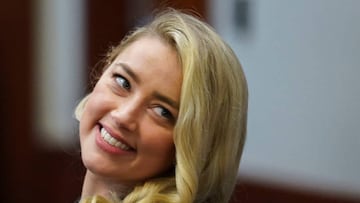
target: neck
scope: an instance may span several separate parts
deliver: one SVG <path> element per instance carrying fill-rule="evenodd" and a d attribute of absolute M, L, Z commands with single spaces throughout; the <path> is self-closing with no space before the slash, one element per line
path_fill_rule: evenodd
<path fill-rule="evenodd" d="M 128 194 L 132 188 L 130 187 L 125 186 L 118 183 L 115 183 L 107 178 L 101 177 L 95 174 L 88 170 L 87 170 L 84 181 L 82 191 L 81 198 L 91 197 L 92 196 L 99 195 L 104 197 L 108 199 L 112 199 L 112 195 L 111 192 L 115 193 L 117 197 L 122 198 Z"/>

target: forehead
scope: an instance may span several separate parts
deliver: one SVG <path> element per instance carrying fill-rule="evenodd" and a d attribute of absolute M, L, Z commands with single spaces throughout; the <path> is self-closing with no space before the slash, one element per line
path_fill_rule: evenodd
<path fill-rule="evenodd" d="M 138 68 L 142 68 L 146 71 L 159 70 L 166 72 L 177 72 L 181 69 L 179 61 L 177 52 L 171 45 L 167 43 L 163 40 L 158 37 L 152 36 L 146 36 L 138 39 L 127 46 L 119 53 L 114 62 L 125 62 L 129 63 L 130 67 L 137 69 Z"/>

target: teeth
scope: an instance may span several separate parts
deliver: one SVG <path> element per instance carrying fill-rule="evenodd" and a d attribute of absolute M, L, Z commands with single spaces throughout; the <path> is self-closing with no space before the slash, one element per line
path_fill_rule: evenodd
<path fill-rule="evenodd" d="M 101 135 L 104 140 L 109 144 L 116 147 L 121 149 L 124 150 L 130 150 L 130 147 L 123 143 L 119 141 L 113 137 L 103 128 L 101 128 Z"/>

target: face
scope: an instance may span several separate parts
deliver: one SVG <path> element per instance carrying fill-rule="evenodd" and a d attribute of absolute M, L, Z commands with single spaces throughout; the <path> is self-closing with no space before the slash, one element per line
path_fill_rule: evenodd
<path fill-rule="evenodd" d="M 143 181 L 151 177 L 157 176 L 169 170 L 173 165 L 175 154 L 175 149 L 173 141 L 173 129 L 177 119 L 182 78 L 176 51 L 167 44 L 155 37 L 142 37 L 123 50 L 105 71 L 89 96 L 80 121 L 80 138 L 83 163 L 93 174 L 116 181 L 130 184 Z"/>

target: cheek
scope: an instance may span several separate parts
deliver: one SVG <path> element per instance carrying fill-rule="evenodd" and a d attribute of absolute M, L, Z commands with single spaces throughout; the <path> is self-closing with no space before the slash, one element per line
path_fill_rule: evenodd
<path fill-rule="evenodd" d="M 90 94 L 88 99 L 84 107 L 84 109 L 82 115 L 80 119 L 80 134 L 82 130 L 83 131 L 96 124 L 101 117 L 103 116 L 106 111 L 106 106 L 102 100 L 103 97 L 95 92 L 94 92 Z"/>
<path fill-rule="evenodd" d="M 113 98 L 111 98 L 111 94 L 103 84 L 98 84 L 89 96 L 89 98 L 85 106 L 85 109 L 88 114 L 95 116 L 98 114 L 99 114 L 108 109 L 111 105 Z"/>
<path fill-rule="evenodd" d="M 166 129 L 156 126 L 156 127 L 153 125 L 148 127 L 146 131 L 143 131 L 147 133 L 142 136 L 142 144 L 144 148 L 145 153 L 153 157 L 155 157 L 163 159 L 164 161 L 168 161 L 172 162 L 175 156 L 175 148 L 173 140 L 173 130 Z"/>

